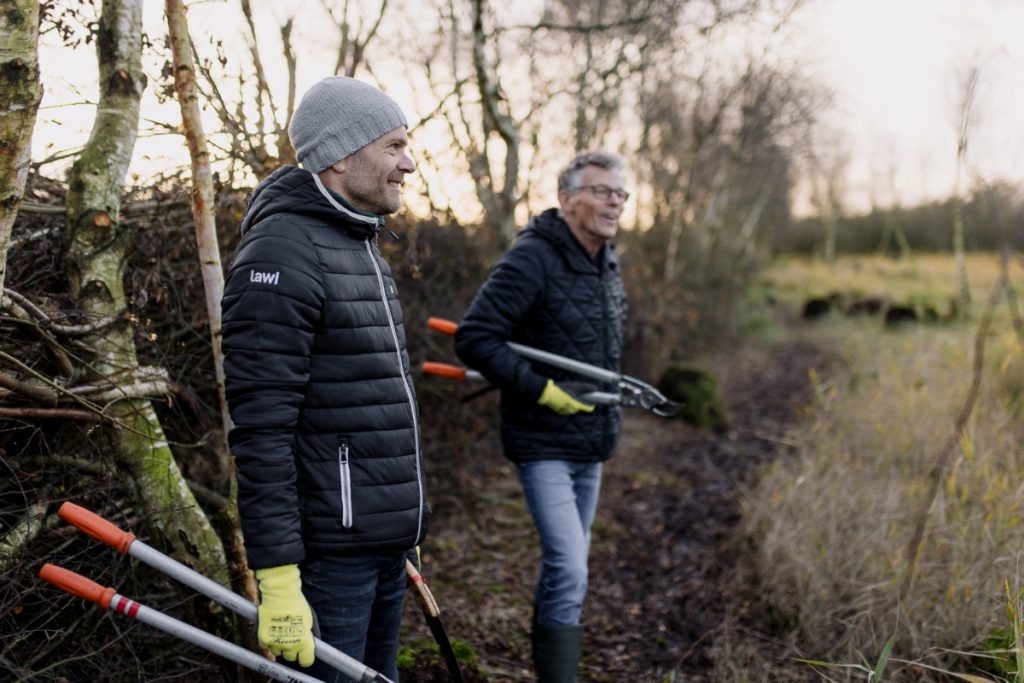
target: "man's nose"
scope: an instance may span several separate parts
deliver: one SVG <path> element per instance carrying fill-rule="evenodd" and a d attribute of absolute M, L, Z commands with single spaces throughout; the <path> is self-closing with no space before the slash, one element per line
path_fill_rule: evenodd
<path fill-rule="evenodd" d="M 415 170 L 416 166 L 410 155 L 406 152 L 403 151 L 399 160 L 397 169 L 405 173 L 411 173 Z"/>

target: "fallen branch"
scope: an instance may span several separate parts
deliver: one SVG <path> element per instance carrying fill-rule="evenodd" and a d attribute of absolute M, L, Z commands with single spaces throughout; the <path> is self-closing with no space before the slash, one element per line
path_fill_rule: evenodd
<path fill-rule="evenodd" d="M 151 199 L 125 203 L 122 207 L 122 214 L 126 215 L 147 213 L 165 210 L 169 208 L 178 208 L 185 209 L 189 208 L 189 202 L 181 200 L 162 201 Z M 48 204 L 32 201 L 22 201 L 19 210 L 26 213 L 41 215 L 65 215 L 67 210 L 64 203 Z M 56 232 L 50 228 L 39 232 Z"/>
<path fill-rule="evenodd" d="M 65 325 L 56 323 L 51 321 L 47 326 L 54 333 L 69 337 L 81 337 L 91 335 L 115 324 L 124 319 L 120 316 L 115 315 L 102 318 L 90 323 L 86 323 L 77 325 Z"/>
<path fill-rule="evenodd" d="M 69 357 L 57 340 L 52 336 L 39 324 L 40 320 L 48 320 L 46 314 L 25 297 L 10 290 L 4 290 L 4 294 L 0 298 L 0 309 L 9 313 L 14 321 L 31 327 L 33 331 L 49 348 L 58 366 L 58 374 L 63 377 L 71 377 L 74 373 L 74 368 Z"/>
<path fill-rule="evenodd" d="M 66 325 L 55 322 L 51 316 L 36 305 L 26 297 L 10 289 L 3 289 L 3 295 L 0 299 L 0 309 L 7 311 L 19 321 L 27 323 L 33 321 L 54 334 L 66 336 L 85 336 L 101 330 L 121 320 L 121 316 L 109 316 L 90 323 L 75 325 Z"/>
<path fill-rule="evenodd" d="M 58 397 L 57 393 L 50 390 L 43 386 L 22 381 L 0 371 L 0 387 L 6 389 L 12 393 L 18 394 L 35 400 L 48 405 L 53 405 L 57 403 Z M 12 358 L 5 353 L 0 352 L 0 358 Z"/>
<path fill-rule="evenodd" d="M 0 407 L 0 417 L 9 418 L 44 419 L 64 419 L 97 423 L 110 422 L 109 418 L 91 411 L 66 408 L 44 408 L 22 407 Z"/>
<path fill-rule="evenodd" d="M 20 245 L 42 238 L 55 237 L 60 235 L 60 231 L 55 228 L 41 228 L 23 237 L 10 241 L 9 251 L 13 252 L 22 246 Z M 24 203 L 20 206 L 20 210 L 24 211 Z"/>
<path fill-rule="evenodd" d="M 47 528 L 55 525 L 56 517 L 47 522 L 46 513 L 48 506 L 47 502 L 37 502 L 29 507 L 22 519 L 7 532 L 0 540 L 0 571 L 7 572 L 12 567 L 27 545 L 40 535 Z"/>
<path fill-rule="evenodd" d="M 174 393 L 169 383 L 161 380 L 137 383 L 129 385 L 118 386 L 96 394 L 89 395 L 90 401 L 111 403 L 122 400 L 148 399 L 159 398 Z"/>
<path fill-rule="evenodd" d="M 37 321 L 42 321 L 49 320 L 49 316 L 41 309 L 25 296 L 15 291 L 8 288 L 4 288 L 3 293 L 3 298 L 0 298 L 0 303 L 5 309 L 10 310 L 17 306 L 21 307 L 28 314 Z"/>
<path fill-rule="evenodd" d="M 119 397 L 124 398 L 140 398 L 137 394 L 141 387 L 148 385 L 161 385 L 165 388 L 161 392 L 151 396 L 161 396 L 171 393 L 177 393 L 166 369 L 152 366 L 140 366 L 119 371 L 113 374 L 102 377 L 90 383 L 68 388 L 68 393 L 78 397 L 87 397 L 92 401 L 112 400 Z"/>

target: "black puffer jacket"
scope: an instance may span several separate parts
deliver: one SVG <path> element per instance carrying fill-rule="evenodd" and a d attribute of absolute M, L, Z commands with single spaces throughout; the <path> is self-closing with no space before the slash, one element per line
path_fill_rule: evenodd
<path fill-rule="evenodd" d="M 302 562 L 307 553 L 354 554 L 408 550 L 418 544 L 426 534 L 426 510 L 417 407 L 411 378 L 401 311 L 394 279 L 375 242 L 384 220 L 354 210 L 322 185 L 317 175 L 292 167 L 281 168 L 260 184 L 251 199 L 242 225 L 243 235 L 227 278 L 222 307 L 227 397 L 234 426 L 229 439 L 237 468 L 239 509 L 250 566 L 257 568 Z"/>
<path fill-rule="evenodd" d="M 523 358 L 506 347 L 509 340 L 618 372 L 626 313 L 625 294 L 614 245 L 605 244 L 596 259 L 592 259 L 554 208 L 533 218 L 497 265 L 471 304 L 456 333 L 455 345 L 457 356 L 501 389 L 502 442 L 506 456 L 515 462 L 544 459 L 560 459 L 589 462 L 610 458 L 620 433 L 621 413 L 619 407 L 597 406 L 594 412 L 562 416 L 536 403 L 549 377 L 558 382 L 582 380 L 579 376 Z M 617 391 L 617 387 L 596 385 L 604 391 Z"/>

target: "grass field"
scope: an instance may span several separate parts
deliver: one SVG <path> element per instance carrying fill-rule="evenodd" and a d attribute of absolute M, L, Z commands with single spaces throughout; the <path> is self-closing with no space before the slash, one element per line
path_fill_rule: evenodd
<path fill-rule="evenodd" d="M 774 292 L 783 300 L 796 301 L 811 296 L 826 296 L 830 293 L 839 292 L 862 296 L 876 296 L 895 301 L 921 299 L 944 301 L 957 294 L 957 281 L 954 261 L 950 256 L 929 254 L 906 260 L 864 256 L 842 258 L 833 263 L 788 257 L 780 258 L 763 276 L 761 284 Z M 966 266 L 971 292 L 975 299 L 984 299 L 997 280 L 1000 270 L 1000 258 L 989 254 L 972 254 L 967 257 Z"/>
<path fill-rule="evenodd" d="M 887 330 L 878 318 L 850 318 L 839 315 L 797 324 L 781 334 L 802 336 L 835 351 L 830 367 L 810 370 L 816 396 L 805 421 L 791 437 L 797 447 L 765 473 L 747 506 L 748 532 L 757 543 L 769 598 L 814 658 L 859 668 L 835 669 L 828 675 L 863 679 L 893 636 L 896 645 L 884 680 L 946 680 L 927 667 L 985 676 L 985 680 L 1016 680 L 1020 633 L 1019 605 L 1024 574 L 1020 555 L 1024 548 L 1024 343 L 1014 327 L 1008 306 L 1001 302 L 984 342 L 980 390 L 961 433 L 954 428 L 972 390 L 978 324 L 1000 272 L 998 258 L 975 255 L 967 263 L 974 303 L 969 316 L 942 324 L 910 324 Z M 780 261 L 763 276 L 757 296 L 768 296 L 777 309 L 796 311 L 806 297 L 846 292 L 895 300 L 942 301 L 956 295 L 953 259 L 930 256 L 900 262 L 871 258 L 845 259 L 831 265 L 788 259 Z M 924 536 L 918 546 L 912 541 L 914 529 L 924 522 Z M 1024 282 L 1019 263 L 1010 278 L 1019 288 Z"/>

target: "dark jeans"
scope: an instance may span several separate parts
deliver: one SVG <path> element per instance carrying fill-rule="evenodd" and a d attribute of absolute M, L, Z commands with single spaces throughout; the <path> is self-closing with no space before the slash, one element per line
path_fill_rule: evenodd
<path fill-rule="evenodd" d="M 398 679 L 396 663 L 406 581 L 405 566 L 406 552 L 392 554 L 346 557 L 320 556 L 308 559 L 300 565 L 303 591 L 317 619 L 321 639 L 397 683 Z M 280 662 L 329 683 L 349 683 L 353 680 L 319 661 L 309 668 L 303 668 L 279 658 Z"/>

